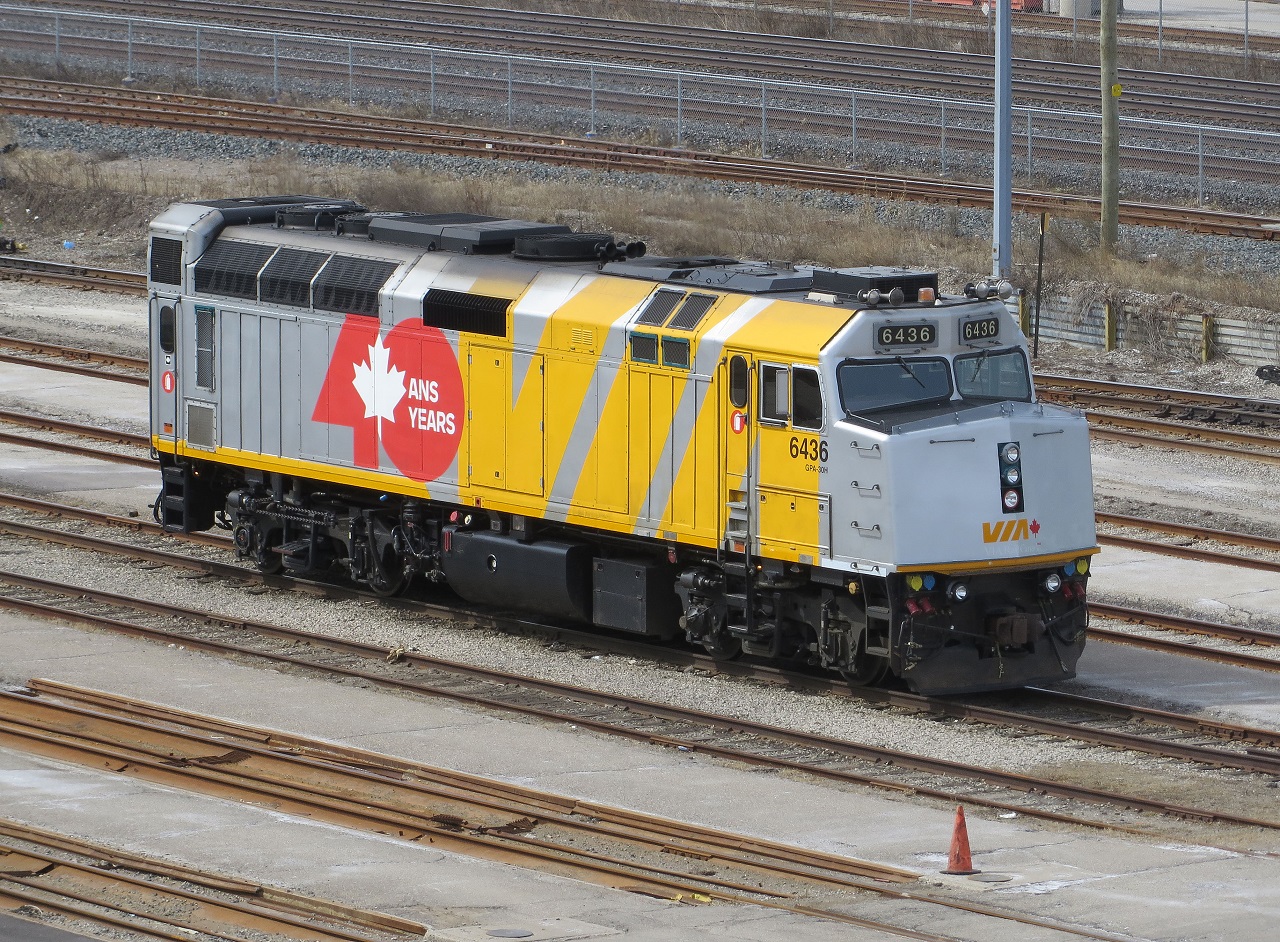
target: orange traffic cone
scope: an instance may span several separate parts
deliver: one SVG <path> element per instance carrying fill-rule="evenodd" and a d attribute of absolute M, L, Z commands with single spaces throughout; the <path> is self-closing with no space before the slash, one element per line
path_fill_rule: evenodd
<path fill-rule="evenodd" d="M 952 875 L 971 875 L 981 872 L 973 867 L 963 806 L 958 804 L 956 813 L 949 855 L 948 867 L 942 873 Z"/>

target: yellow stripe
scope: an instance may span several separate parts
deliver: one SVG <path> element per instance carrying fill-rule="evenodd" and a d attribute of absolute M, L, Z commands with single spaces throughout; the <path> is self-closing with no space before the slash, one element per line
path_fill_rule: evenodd
<path fill-rule="evenodd" d="M 1083 556 L 1090 556 L 1099 552 L 1101 547 L 1096 546 L 1092 548 L 1057 554 L 1006 559 L 977 560 L 964 562 L 906 566 L 898 567 L 896 571 L 900 573 L 919 572 L 952 573 L 977 572 L 987 570 L 1002 570 L 1054 566 L 1067 563 Z"/>

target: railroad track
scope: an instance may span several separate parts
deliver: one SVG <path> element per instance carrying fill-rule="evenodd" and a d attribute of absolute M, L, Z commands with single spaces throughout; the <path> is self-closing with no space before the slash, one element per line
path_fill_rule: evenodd
<path fill-rule="evenodd" d="M 847 193 L 869 198 L 910 200 L 989 208 L 992 199 L 989 186 L 696 151 L 451 125 L 354 113 L 178 95 L 138 89 L 116 89 L 6 77 L 0 77 L 0 107 L 21 115 L 115 125 L 230 134 L 347 147 L 540 162 L 588 169 L 658 174 Z M 1184 207 L 1124 202 L 1118 209 L 1123 224 L 1166 227 L 1208 234 L 1267 240 L 1280 237 L 1280 218 Z M 1015 189 L 1012 204 L 1017 211 L 1096 218 L 1101 204 L 1095 197 Z"/>
<path fill-rule="evenodd" d="M 612 653 L 750 677 L 774 683 L 888 703 L 915 712 L 928 712 L 1090 743 L 1257 773 L 1280 774 L 1280 754 L 1233 751 L 1117 732 L 970 704 L 885 691 L 851 691 L 836 681 L 791 673 L 757 665 L 715 662 L 705 656 L 602 637 L 485 613 L 401 600 L 397 607 L 496 628 L 541 634 Z M 27 605 L 27 591 L 64 596 L 58 601 L 31 602 L 34 612 L 67 612 L 67 617 L 81 617 L 70 611 L 69 599 L 80 599 L 92 607 L 83 617 L 93 619 L 103 605 L 186 619 L 198 624 L 196 636 L 184 631 L 171 635 L 108 616 L 105 624 L 112 630 L 198 647 L 218 637 L 238 648 L 252 635 L 284 642 L 284 654 L 297 655 L 297 642 L 372 659 L 394 662 L 406 658 L 419 668 L 475 677 L 477 669 L 413 654 L 323 637 L 281 626 L 225 618 L 77 586 L 64 588 L 40 579 L 5 572 L 0 580 L 10 586 L 7 605 Z M 333 598 L 363 598 L 363 594 L 340 587 L 263 576 L 236 566 L 181 554 L 5 521 L 0 529 L 14 537 L 30 537 L 101 552 L 135 555 L 157 565 L 190 568 L 227 579 L 266 583 Z M 1087 705 L 1105 721 L 1122 714 L 1127 719 L 1236 743 L 1274 744 L 1280 733 L 1150 710 L 1127 704 L 1106 704 L 1058 695 L 1058 705 L 1067 700 L 1077 710 Z M 158 529 L 143 523 L 63 507 L 55 508 L 62 517 L 114 523 L 122 522 L 132 530 L 155 533 Z M 551 690 L 553 696 L 570 696 L 572 689 L 490 672 L 480 672 L 492 682 Z M 880 752 L 875 760 L 927 772 L 910 758 Z M 48 504 L 4 495 L 5 503 L 47 514 Z M 650 705 L 632 704 L 626 708 L 649 710 Z M 985 770 L 968 770 L 967 775 L 985 776 Z M 223 630 L 210 635 L 204 632 L 209 626 Z M 591 695 L 590 702 L 601 703 L 601 695 Z"/>
<path fill-rule="evenodd" d="M 0 256 L 0 278 L 29 279 L 95 289 L 146 295 L 146 277 L 144 273 L 101 269 L 88 266 L 30 259 L 14 256 Z"/>
<path fill-rule="evenodd" d="M 0 909 L 26 906 L 104 931 L 166 942 L 201 936 L 234 942 L 258 942 L 264 938 L 305 942 L 387 942 L 422 939 L 428 927 L 413 921 L 307 897 L 284 890 L 162 861 L 0 819 Z M 0 706 L 0 717 L 8 713 Z"/>
<path fill-rule="evenodd" d="M 688 24 L 648 23 L 593 16 L 459 6 L 455 4 L 322 0 L 302 6 L 281 1 L 265 6 L 198 0 L 184 5 L 184 16 L 200 22 L 308 34 L 336 35 L 480 50 L 623 63 L 691 71 L 736 73 L 837 86 L 888 88 L 911 94 L 938 94 L 985 100 L 991 97 L 993 62 L 991 55 L 949 49 L 944 58 L 934 49 L 912 49 L 889 43 L 854 42 L 703 27 Z M 1235 122 L 1256 127 L 1280 126 L 1280 91 L 1273 83 L 1129 69 L 1119 70 L 1127 111 L 1219 124 Z M 1082 62 L 1019 58 L 1013 62 L 1013 92 L 1019 103 L 1038 102 L 1059 109 L 1097 111 L 1100 98 L 1096 66 Z M 162 3 L 128 0 L 114 3 L 62 3 L 64 7 L 163 20 L 172 16 L 172 7 Z M 921 1 L 921 18 L 946 17 L 951 10 Z M 1210 71 L 1221 73 L 1222 56 L 1205 56 Z M 1035 15 L 1024 22 L 1042 29 L 1047 18 Z M 1181 41 L 1178 30 L 1165 30 L 1171 44 Z M 875 11 L 883 16 L 886 4 L 874 4 Z M 1191 41 L 1203 42 L 1203 33 L 1195 32 Z M 978 23 L 971 15 L 963 18 L 974 27 Z M 1270 36 L 1261 40 L 1280 49 Z"/>
<path fill-rule="evenodd" d="M 1191 421 L 1231 425 L 1280 427 L 1280 400 L 1228 395 L 1191 390 L 1141 385 L 1046 373 L 1036 373 L 1036 387 L 1039 398 L 1060 403 L 1086 407 L 1098 405 L 1144 412 L 1160 417 L 1174 416 Z"/>
<path fill-rule="evenodd" d="M 65 622 L 76 622 L 226 656 L 267 658 L 268 662 L 318 670 L 329 676 L 356 678 L 411 694 L 445 697 L 459 702 L 536 717 L 598 732 L 751 764 L 895 791 L 906 789 L 925 796 L 1045 819 L 1134 833 L 1152 834 L 1150 813 L 1212 822 L 1219 827 L 1276 830 L 1280 824 L 1272 820 L 1079 786 L 777 728 L 738 719 L 447 662 L 415 654 L 329 638 L 256 622 L 220 620 L 198 611 L 191 614 L 203 626 L 198 635 L 179 629 L 157 628 L 97 612 L 70 610 L 69 606 L 3 595 L 0 604 Z M 1105 805 L 1111 809 L 1103 820 L 1059 810 L 1060 806 L 1036 796 Z M 281 642 L 274 651 L 258 635 L 275 634 Z M 177 614 L 166 605 L 168 626 Z M 993 798 L 988 788 L 996 787 L 1003 793 Z M 1222 840 L 1222 832 L 1215 830 L 1212 841 Z M 68 595 L 84 591 L 66 588 Z"/>

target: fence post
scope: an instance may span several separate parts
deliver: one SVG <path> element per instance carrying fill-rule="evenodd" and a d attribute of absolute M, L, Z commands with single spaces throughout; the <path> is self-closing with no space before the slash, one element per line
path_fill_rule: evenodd
<path fill-rule="evenodd" d="M 273 34 L 273 96 L 279 98 L 279 66 L 278 43 L 278 34 Z"/>
<path fill-rule="evenodd" d="M 54 53 L 55 67 L 60 68 L 60 14 L 54 13 L 54 34 L 55 46 Z"/>
<path fill-rule="evenodd" d="M 1026 128 L 1027 150 L 1027 176 L 1029 180 L 1032 175 L 1032 155 L 1033 147 L 1032 124 L 1032 112 L 1029 107 L 1026 112 Z"/>
<path fill-rule="evenodd" d="M 856 160 L 857 156 L 857 99 L 856 92 L 851 92 L 851 138 L 852 158 Z"/>
<path fill-rule="evenodd" d="M 197 26 L 195 29 L 195 83 L 197 88 L 201 88 L 201 29 Z"/>
<path fill-rule="evenodd" d="M 1247 57 L 1249 53 L 1249 0 L 1244 0 L 1244 53 Z"/>
<path fill-rule="evenodd" d="M 125 76 L 126 80 L 132 80 L 133 73 L 132 62 L 133 31 L 132 26 L 132 21 L 130 20 L 127 25 L 127 63 Z"/>
<path fill-rule="evenodd" d="M 1198 130 L 1198 204 L 1202 208 L 1204 204 L 1204 130 L 1201 126 Z"/>
<path fill-rule="evenodd" d="M 596 132 L 596 98 L 595 67 L 591 66 L 589 71 L 590 73 L 590 129 L 589 133 L 592 137 Z"/>
<path fill-rule="evenodd" d="M 1111 300 L 1107 299 L 1104 303 L 1104 352 L 1110 352 L 1116 349 L 1117 328 L 1115 308 Z"/>
<path fill-rule="evenodd" d="M 761 83 L 761 157 L 767 157 L 767 87 L 763 80 Z"/>
<path fill-rule="evenodd" d="M 430 112 L 434 117 L 436 109 L 436 71 L 434 53 L 432 49 L 429 54 L 430 88 Z"/>
<path fill-rule="evenodd" d="M 511 128 L 513 124 L 513 61 L 511 57 L 507 57 L 507 119 L 508 127 Z"/>
<path fill-rule="evenodd" d="M 946 132 L 946 103 L 944 99 L 941 103 L 940 132 L 940 148 L 941 172 L 943 176 L 947 175 Z"/>
<path fill-rule="evenodd" d="M 677 147 L 682 146 L 682 79 L 682 75 L 677 75 L 677 109 L 676 132 L 676 143 Z"/>
<path fill-rule="evenodd" d="M 1211 350 L 1213 341 L 1214 327 L 1214 319 L 1213 315 L 1207 313 L 1202 315 L 1201 358 L 1201 363 L 1208 363 L 1211 357 Z"/>
<path fill-rule="evenodd" d="M 348 41 L 348 100 L 349 108 L 353 106 L 353 74 L 354 68 L 353 45 L 351 41 Z"/>

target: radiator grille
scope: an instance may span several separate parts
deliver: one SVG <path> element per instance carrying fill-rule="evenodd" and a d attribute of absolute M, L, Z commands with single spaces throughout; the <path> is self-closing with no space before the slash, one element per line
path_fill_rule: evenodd
<path fill-rule="evenodd" d="M 311 283 L 317 273 L 330 257 L 327 253 L 283 248 L 267 263 L 260 276 L 260 295 L 263 302 L 270 302 L 302 307 L 309 307 L 311 303 Z"/>
<path fill-rule="evenodd" d="M 655 335 L 641 334 L 632 334 L 631 339 L 631 359 L 637 362 L 657 364 L 658 360 L 658 339 Z"/>
<path fill-rule="evenodd" d="M 220 240 L 213 243 L 195 265 L 195 289 L 197 293 L 218 295 L 253 300 L 257 300 L 257 280 L 259 272 L 275 252 L 275 247 L 227 240 Z"/>
<path fill-rule="evenodd" d="M 153 237 L 151 241 L 150 260 L 150 279 L 153 283 L 180 286 L 182 282 L 182 241 L 158 237 Z"/>
<path fill-rule="evenodd" d="M 664 337 L 661 343 L 663 365 L 687 369 L 690 365 L 690 345 L 689 340 Z"/>
<path fill-rule="evenodd" d="M 502 337 L 506 336 L 506 312 L 512 301 L 508 299 L 431 288 L 423 298 L 423 321 L 425 326 Z"/>
<path fill-rule="evenodd" d="M 213 451 L 216 447 L 216 408 L 209 404 L 192 402 L 188 401 L 186 415 L 186 441 L 188 445 Z"/>
<path fill-rule="evenodd" d="M 378 316 L 378 292 L 397 268 L 396 263 L 370 259 L 340 256 L 334 256 L 316 277 L 313 290 L 313 305 L 316 310 Z"/>

